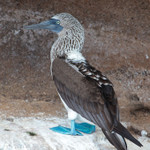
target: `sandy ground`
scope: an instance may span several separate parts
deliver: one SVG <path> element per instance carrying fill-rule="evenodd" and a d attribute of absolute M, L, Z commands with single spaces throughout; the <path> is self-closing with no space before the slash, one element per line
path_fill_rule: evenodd
<path fill-rule="evenodd" d="M 67 150 L 81 148 L 81 150 L 96 150 L 103 149 L 101 150 L 113 149 L 109 143 L 98 128 L 96 133 L 92 135 L 86 135 L 82 137 L 61 136 L 50 131 L 48 128 L 60 124 L 69 126 L 69 122 L 66 119 L 66 112 L 62 105 L 56 92 L 55 87 L 49 72 L 50 61 L 49 54 L 52 43 L 56 40 L 57 36 L 49 32 L 40 30 L 36 31 L 31 31 L 23 30 L 23 26 L 39 22 L 50 18 L 55 14 L 62 12 L 69 12 L 79 19 L 85 29 L 85 44 L 83 50 L 84 55 L 92 65 L 103 72 L 113 82 L 115 90 L 117 94 L 120 107 L 121 120 L 132 133 L 141 141 L 144 146 L 141 150 L 148 150 L 150 146 L 150 66 L 150 15 L 150 0 L 144 0 L 139 1 L 135 0 L 119 0 L 102 1 L 78 0 L 74 1 L 58 0 L 44 1 L 40 0 L 36 1 L 20 0 L 8 0 L 4 1 L 0 1 L 0 119 L 0 149 L 5 150 L 16 150 L 53 149 L 62 149 Z M 137 150 L 136 146 L 128 142 L 129 149 Z M 83 137 L 85 142 L 80 144 Z M 90 147 L 85 144 L 90 142 Z M 35 135 L 29 134 L 34 131 Z"/>

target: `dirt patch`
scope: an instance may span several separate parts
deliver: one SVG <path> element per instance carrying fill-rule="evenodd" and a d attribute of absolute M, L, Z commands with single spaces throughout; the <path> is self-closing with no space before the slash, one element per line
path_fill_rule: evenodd
<path fill-rule="evenodd" d="M 141 106 L 138 108 L 136 108 L 132 110 L 131 111 L 130 113 L 138 118 L 141 117 L 145 117 L 149 118 L 150 116 L 150 108 L 149 107 Z"/>

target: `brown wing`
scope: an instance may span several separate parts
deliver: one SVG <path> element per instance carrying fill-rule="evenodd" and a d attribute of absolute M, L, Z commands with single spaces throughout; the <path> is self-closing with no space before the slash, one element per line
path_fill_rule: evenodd
<path fill-rule="evenodd" d="M 67 62 L 67 64 L 64 59 L 62 59 L 58 58 L 54 60 L 53 65 L 52 71 L 53 73 L 53 78 L 56 85 L 58 91 L 64 101 L 68 106 L 68 107 L 77 112 L 83 117 L 96 124 L 100 127 L 102 128 L 102 130 L 110 142 L 118 149 L 122 150 L 126 150 L 127 148 L 126 141 L 125 143 L 124 137 L 128 139 L 134 143 L 139 146 L 143 145 L 133 137 L 127 130 L 119 121 L 119 116 L 117 99 L 116 99 L 114 91 L 110 81 L 106 78 L 100 78 L 99 81 L 104 79 L 106 81 L 102 82 L 95 82 L 98 81 L 98 80 L 88 72 L 88 70 L 91 72 L 97 73 L 101 76 L 101 72 L 94 70 L 94 68 L 90 66 L 84 66 L 87 68 L 82 70 L 81 68 L 79 69 L 80 65 L 71 66 L 71 63 Z M 77 67 L 78 72 L 72 67 Z M 120 138 L 118 134 L 122 135 L 120 136 Z"/>
<path fill-rule="evenodd" d="M 87 61 L 85 62 L 80 63 L 74 62 L 70 60 L 69 63 L 70 63 L 78 67 L 78 70 L 88 79 L 92 80 L 92 82 L 95 82 L 101 93 L 101 96 L 103 99 L 108 108 L 108 109 L 115 120 L 119 121 L 119 112 L 117 99 L 113 88 L 113 85 L 110 80 L 99 71 L 97 70 L 88 63 Z"/>
<path fill-rule="evenodd" d="M 88 78 L 84 76 L 79 72 L 78 72 L 72 67 L 67 63 L 66 63 L 64 59 L 63 59 L 58 58 L 54 60 L 52 69 L 54 82 L 55 82 L 57 89 L 62 98 L 67 105 L 68 107 L 77 112 L 83 117 L 96 124 L 102 128 L 109 131 L 112 129 L 114 121 L 113 117 L 108 109 L 107 103 L 105 102 L 104 97 L 95 82 L 89 78 Z"/>

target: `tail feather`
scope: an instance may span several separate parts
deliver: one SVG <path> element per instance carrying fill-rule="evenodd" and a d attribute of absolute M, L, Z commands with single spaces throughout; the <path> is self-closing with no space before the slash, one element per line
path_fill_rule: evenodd
<path fill-rule="evenodd" d="M 135 144 L 139 146 L 139 147 L 143 146 L 139 141 L 135 139 L 127 129 L 119 122 L 118 121 L 116 126 L 114 126 L 113 131 L 117 133 L 123 137 L 126 138 L 131 141 Z"/>
<path fill-rule="evenodd" d="M 105 135 L 111 144 L 114 145 L 117 149 L 118 150 L 127 150 L 127 145 L 123 137 L 116 133 L 106 132 L 108 131 L 102 130 Z"/>

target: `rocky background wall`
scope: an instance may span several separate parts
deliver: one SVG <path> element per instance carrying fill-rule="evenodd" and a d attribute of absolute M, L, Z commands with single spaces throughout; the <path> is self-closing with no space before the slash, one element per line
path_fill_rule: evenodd
<path fill-rule="evenodd" d="M 92 65 L 106 74 L 109 79 L 113 82 L 120 106 L 121 119 L 135 136 L 141 138 L 146 137 L 142 139 L 148 146 L 143 149 L 144 150 L 150 146 L 150 71 L 150 0 L 107 0 L 109 1 L 101 0 L 97 1 L 87 0 L 38 0 L 34 1 L 26 0 L 0 0 L 0 111 L 1 121 L 0 126 L 3 126 L 1 133 L 4 139 L 0 136 L 1 143 L 0 148 L 5 149 L 12 149 L 11 141 L 7 140 L 7 145 L 4 137 L 10 136 L 13 130 L 14 136 L 17 132 L 21 132 L 19 122 L 24 122 L 24 117 L 28 122 L 33 122 L 34 118 L 40 117 L 44 124 L 43 118 L 51 117 L 62 118 L 66 117 L 66 112 L 62 105 L 56 92 L 54 84 L 50 75 L 50 57 L 49 55 L 51 47 L 57 36 L 54 34 L 48 31 L 39 30 L 31 31 L 23 29 L 23 26 L 41 22 L 42 21 L 47 20 L 57 13 L 66 12 L 70 13 L 77 18 L 81 22 L 85 29 L 85 44 L 83 50 L 84 55 Z M 36 143 L 32 138 L 34 145 L 26 147 L 28 140 L 23 142 L 27 149 L 35 149 L 35 148 L 43 150 L 45 148 L 36 147 L 40 143 Z M 60 149 L 55 147 L 49 146 L 53 144 L 46 144 L 45 149 Z M 17 149 L 18 144 L 13 144 L 15 149 Z M 30 127 L 30 130 L 37 126 L 36 122 L 34 127 Z M 100 145 L 93 148 L 98 150 Z M 31 133 L 29 132 L 24 129 L 25 133 Z M 12 129 L 12 124 L 17 127 L 13 128 Z M 14 137 L 12 134 L 12 144 Z M 36 134 L 32 137 L 37 138 Z M 29 124 L 27 124 L 27 129 L 29 128 Z M 38 137 L 42 134 L 38 133 Z M 29 134 L 28 137 L 33 135 Z M 21 121 L 17 120 L 21 118 Z M 84 147 L 84 149 L 90 150 Z M 132 149 L 137 149 L 137 147 Z"/>

